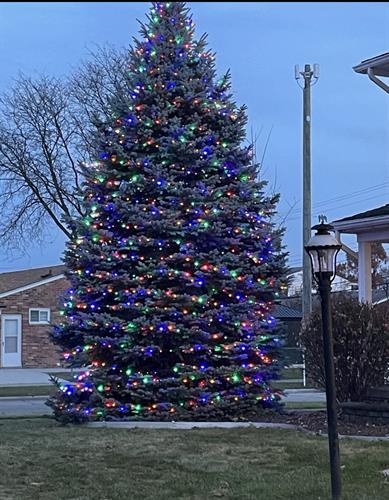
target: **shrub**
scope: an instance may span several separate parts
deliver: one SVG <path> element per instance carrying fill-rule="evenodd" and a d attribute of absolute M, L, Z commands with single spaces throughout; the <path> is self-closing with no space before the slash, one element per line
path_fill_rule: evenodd
<path fill-rule="evenodd" d="M 389 309 L 385 307 L 359 303 L 357 299 L 345 294 L 333 294 L 332 309 L 336 387 L 338 402 L 349 401 L 363 401 L 369 388 L 384 384 L 387 373 L 389 358 Z M 313 384 L 320 388 L 325 388 L 325 379 L 323 349 L 321 312 L 320 307 L 311 314 L 307 321 L 303 323 L 301 331 L 301 343 L 306 349 L 306 357 L 307 373 Z"/>

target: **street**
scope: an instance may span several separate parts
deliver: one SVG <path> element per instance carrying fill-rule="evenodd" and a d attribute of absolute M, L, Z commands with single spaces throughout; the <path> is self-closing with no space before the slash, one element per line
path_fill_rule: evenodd
<path fill-rule="evenodd" d="M 0 397 L 0 417 L 30 416 L 51 415 L 51 410 L 45 403 L 48 396 L 27 396 L 23 397 Z M 291 389 L 285 391 L 286 396 L 283 399 L 283 401 L 305 403 L 312 402 L 316 403 L 325 401 L 325 394 L 321 392 L 311 389 Z"/>

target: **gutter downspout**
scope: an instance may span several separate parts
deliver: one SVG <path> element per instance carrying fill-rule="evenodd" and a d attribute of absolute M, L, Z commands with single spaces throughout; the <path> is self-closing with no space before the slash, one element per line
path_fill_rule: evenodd
<path fill-rule="evenodd" d="M 378 79 L 374 73 L 372 68 L 370 66 L 367 70 L 367 73 L 370 80 L 372 80 L 372 81 L 386 92 L 389 93 L 389 86 L 379 79 Z"/>
<path fill-rule="evenodd" d="M 341 241 L 341 234 L 340 232 L 335 230 L 335 238 L 339 241 L 342 246 L 341 250 L 342 250 L 347 254 L 354 258 L 354 259 L 358 260 L 358 252 L 356 252 L 349 247 Z"/>

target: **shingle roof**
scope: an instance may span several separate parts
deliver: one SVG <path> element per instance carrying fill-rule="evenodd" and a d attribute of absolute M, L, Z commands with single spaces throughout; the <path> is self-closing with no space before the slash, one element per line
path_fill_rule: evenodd
<path fill-rule="evenodd" d="M 292 320 L 290 319 L 301 320 L 302 318 L 302 313 L 299 311 L 288 306 L 286 306 L 282 304 L 277 304 L 274 306 L 273 315 L 274 317 L 281 320 L 283 319 L 288 320 L 286 319 Z"/>
<path fill-rule="evenodd" d="M 10 272 L 0 273 L 0 294 L 44 280 L 48 278 L 60 275 L 64 273 L 65 267 L 64 265 L 55 265 L 51 266 L 23 270 Z"/>
<path fill-rule="evenodd" d="M 364 219 L 368 218 L 375 217 L 389 216 L 389 204 L 387 204 L 380 207 L 356 214 L 345 218 L 334 221 L 332 222 L 340 222 L 344 221 L 360 219 Z"/>

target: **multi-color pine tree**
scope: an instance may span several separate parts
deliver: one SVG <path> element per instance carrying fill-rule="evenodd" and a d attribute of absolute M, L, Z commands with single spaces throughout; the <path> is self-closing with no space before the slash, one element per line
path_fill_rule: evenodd
<path fill-rule="evenodd" d="M 246 116 L 244 107 L 237 108 L 231 96 L 229 74 L 217 81 L 213 54 L 206 49 L 205 37 L 195 40 L 192 20 L 183 2 L 153 3 L 147 25 L 141 27 L 142 40 L 134 42 L 128 74 L 128 101 L 113 103 L 113 122 L 100 127 L 100 158 L 85 168 L 84 203 L 87 216 L 74 224 L 75 237 L 68 244 L 65 259 L 72 287 L 65 300 L 64 321 L 53 334 L 54 340 L 67 350 L 65 358 L 86 368 L 73 384 L 63 385 L 50 403 L 58 419 L 73 421 L 116 418 L 159 419 L 213 419 L 248 417 L 266 407 L 275 407 L 280 399 L 270 382 L 277 377 L 279 344 L 271 311 L 285 275 L 285 255 L 282 251 L 281 235 L 272 222 L 277 198 L 264 195 L 265 183 L 258 180 L 258 165 L 254 165 L 252 147 L 244 145 Z"/>

